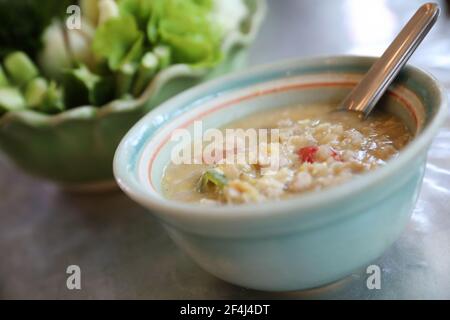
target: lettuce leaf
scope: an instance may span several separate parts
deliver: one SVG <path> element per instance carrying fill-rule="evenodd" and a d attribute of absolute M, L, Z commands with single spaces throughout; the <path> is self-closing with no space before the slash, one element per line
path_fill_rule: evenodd
<path fill-rule="evenodd" d="M 187 63 L 199 67 L 208 67 L 213 66 L 222 60 L 221 48 L 222 32 L 219 27 L 211 18 L 212 1 L 208 0 L 155 0 L 152 14 L 147 26 L 147 35 L 150 42 L 155 45 L 161 43 L 170 46 L 174 63 Z"/>
<path fill-rule="evenodd" d="M 98 28 L 95 34 L 92 46 L 92 50 L 97 57 L 106 59 L 110 69 L 116 71 L 125 63 L 130 61 L 123 61 L 129 58 L 128 55 L 130 51 L 134 52 L 132 58 L 138 60 L 140 57 L 138 53 L 142 51 L 142 40 L 144 36 L 142 32 L 140 31 L 134 18 L 130 14 L 118 17 L 109 19 Z"/>
<path fill-rule="evenodd" d="M 140 30 L 145 30 L 148 21 L 151 16 L 155 2 L 154 0 L 118 0 L 119 9 L 120 13 L 125 15 L 127 14 L 133 16 L 136 20 L 137 23 Z"/>
<path fill-rule="evenodd" d="M 93 43 L 93 50 L 97 57 L 106 59 L 111 70 L 116 71 L 125 63 L 131 62 L 125 60 L 130 50 L 140 53 L 137 59 L 141 58 L 143 53 L 151 50 L 158 45 L 164 45 L 170 47 L 173 63 L 185 63 L 200 67 L 212 67 L 222 60 L 221 45 L 223 33 L 218 24 L 212 18 L 211 14 L 213 6 L 212 0 L 118 0 L 120 17 L 109 19 L 97 29 Z M 134 47 L 143 33 L 147 34 L 146 41 L 142 42 L 141 48 Z"/>

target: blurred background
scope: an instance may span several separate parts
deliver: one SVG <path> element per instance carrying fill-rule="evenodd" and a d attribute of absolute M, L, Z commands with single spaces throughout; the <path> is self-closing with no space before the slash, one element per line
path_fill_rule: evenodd
<path fill-rule="evenodd" d="M 90 195 L 63 193 L 55 186 L 24 174 L 0 156 L 0 298 L 197 298 L 360 298 L 365 299 L 386 298 L 450 298 L 450 178 L 450 120 L 432 145 L 422 192 L 411 222 L 401 239 L 376 263 L 383 269 L 382 290 L 368 290 L 365 285 L 366 273 L 362 270 L 334 285 L 315 290 L 274 295 L 247 290 L 227 284 L 205 273 L 178 251 L 154 218 L 118 191 L 104 194 Z M 380 55 L 423 1 L 411 0 L 268 0 L 267 16 L 258 36 L 249 53 L 248 62 L 249 67 L 281 60 L 307 56 L 345 54 Z M 437 25 L 411 59 L 411 63 L 419 65 L 432 73 L 450 90 L 450 22 L 445 1 L 434 1 L 441 4 L 443 11 Z M 66 290 L 66 268 L 70 263 L 81 266 L 83 288 L 79 291 Z"/>

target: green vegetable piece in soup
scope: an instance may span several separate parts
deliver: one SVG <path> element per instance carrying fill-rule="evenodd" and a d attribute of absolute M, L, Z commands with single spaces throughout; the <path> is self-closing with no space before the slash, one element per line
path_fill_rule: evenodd
<path fill-rule="evenodd" d="M 228 181 L 228 180 L 224 174 L 216 170 L 212 169 L 211 170 L 207 170 L 202 176 L 200 179 L 198 189 L 199 192 L 207 192 L 211 187 L 215 188 L 222 189 L 227 185 Z"/>

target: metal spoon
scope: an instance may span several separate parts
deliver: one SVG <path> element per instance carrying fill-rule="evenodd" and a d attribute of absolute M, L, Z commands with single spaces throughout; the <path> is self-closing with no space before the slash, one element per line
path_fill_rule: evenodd
<path fill-rule="evenodd" d="M 368 115 L 387 89 L 402 68 L 436 22 L 440 12 L 439 6 L 434 3 L 426 3 L 419 8 L 379 59 L 374 63 L 364 77 L 344 100 L 341 105 L 342 109 L 359 112 L 364 118 Z"/>

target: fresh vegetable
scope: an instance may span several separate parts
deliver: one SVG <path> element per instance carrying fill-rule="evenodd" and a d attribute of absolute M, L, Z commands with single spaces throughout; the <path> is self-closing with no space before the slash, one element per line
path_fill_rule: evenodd
<path fill-rule="evenodd" d="M 142 35 L 138 29 L 135 19 L 130 15 L 109 19 L 97 29 L 92 46 L 93 51 L 99 58 L 103 58 L 107 60 L 109 68 L 115 71 L 119 69 L 130 51 L 137 51 L 136 47 L 141 41 Z"/>
<path fill-rule="evenodd" d="M 211 169 L 204 172 L 199 181 L 198 190 L 201 192 L 205 192 L 211 187 L 222 189 L 227 185 L 228 181 L 226 177 L 223 173 L 219 171 L 214 169 Z"/>
<path fill-rule="evenodd" d="M 100 0 L 98 3 L 98 24 L 102 24 L 111 18 L 118 17 L 119 15 L 119 9 L 115 1 L 113 0 Z"/>
<path fill-rule="evenodd" d="M 219 25 L 211 19 L 212 1 L 202 0 L 156 0 L 154 4 L 152 14 L 147 26 L 147 35 L 150 41 L 154 45 L 160 43 L 167 45 L 172 49 L 172 56 L 175 63 L 186 63 L 201 67 L 209 67 L 218 63 L 222 58 L 220 47 L 221 41 L 223 35 Z"/>
<path fill-rule="evenodd" d="M 12 81 L 17 85 L 20 86 L 26 85 L 29 81 L 38 76 L 39 72 L 36 66 L 26 54 L 22 52 L 15 52 L 10 54 L 5 58 L 4 63 L 5 68 Z"/>
<path fill-rule="evenodd" d="M 151 52 L 147 52 L 143 57 L 139 66 L 139 68 L 136 81 L 135 82 L 133 90 L 133 94 L 136 96 L 142 93 L 147 83 L 149 83 L 152 78 L 157 71 L 159 62 L 157 56 Z"/>
<path fill-rule="evenodd" d="M 119 0 L 119 9 L 122 14 L 126 15 L 130 15 L 134 17 L 138 25 L 140 30 L 145 30 L 148 22 L 151 16 L 154 11 L 154 6 L 161 0 L 154 0 L 150 1 L 146 0 Z"/>
<path fill-rule="evenodd" d="M 7 86 L 9 85 L 9 81 L 0 64 L 0 88 L 3 87 Z"/>
<path fill-rule="evenodd" d="M 48 88 L 48 84 L 46 80 L 43 78 L 39 77 L 34 79 L 29 82 L 26 88 L 25 94 L 25 98 L 27 106 L 34 109 L 39 107 L 39 106 L 43 104 Z"/>
<path fill-rule="evenodd" d="M 100 25 L 94 37 L 93 50 L 98 57 L 106 59 L 111 70 L 118 70 L 123 63 L 123 59 L 140 36 L 146 35 L 146 41 L 142 44 L 145 48 L 150 49 L 162 44 L 171 53 L 174 63 L 185 63 L 204 67 L 216 65 L 222 58 L 220 46 L 223 35 L 218 25 L 211 19 L 212 5 L 212 0 L 155 0 L 151 1 L 141 0 L 120 0 L 119 5 L 119 15 L 108 19 Z"/>
<path fill-rule="evenodd" d="M 48 89 L 44 97 L 42 104 L 38 106 L 38 110 L 39 110 L 45 113 L 52 114 L 57 113 L 62 111 L 66 108 L 63 103 L 62 92 L 61 88 L 53 81 L 51 81 L 48 87 Z"/>
<path fill-rule="evenodd" d="M 25 105 L 25 100 L 22 95 L 20 91 L 16 88 L 10 87 L 3 87 L 5 88 L 0 88 L 0 114 L 5 112 L 12 111 L 16 111 L 24 109 L 26 104 Z"/>
<path fill-rule="evenodd" d="M 2 83 L 0 93 L 0 113 L 11 111 L 16 111 L 24 109 L 28 106 L 32 108 L 38 107 L 43 101 L 47 88 L 46 80 L 42 78 L 38 78 L 40 72 L 25 52 L 18 51 L 9 54 L 4 60 L 5 70 L 10 78 L 10 82 L 4 72 L 0 69 L 0 83 Z M 25 92 L 23 93 L 20 91 L 22 88 Z M 11 84 L 16 86 L 14 87 L 10 86 Z"/>
<path fill-rule="evenodd" d="M 160 69 L 164 69 L 165 68 L 171 64 L 171 52 L 169 47 L 160 45 L 154 48 L 153 52 L 158 59 L 159 61 L 159 67 Z"/>
<path fill-rule="evenodd" d="M 131 63 L 127 63 L 122 65 L 118 71 L 117 76 L 116 93 L 116 97 L 120 98 L 124 96 L 130 91 L 133 81 L 136 70 L 136 65 Z"/>
<path fill-rule="evenodd" d="M 114 99 L 127 99 L 142 94 L 157 73 L 175 64 L 188 64 L 193 68 L 212 68 L 222 61 L 222 44 L 225 34 L 238 26 L 247 13 L 244 0 L 229 0 L 231 4 L 224 4 L 222 0 L 37 0 L 22 0 L 14 1 L 0 0 L 0 42 L 4 50 L 0 50 L 3 65 L 0 69 L 0 88 L 6 88 L 0 112 L 27 108 L 51 114 L 82 105 L 101 106 Z M 70 4 L 80 4 L 82 11 L 81 29 L 69 30 L 62 19 L 58 19 Z"/>
<path fill-rule="evenodd" d="M 28 108 L 51 114 L 63 111 L 64 109 L 62 88 L 58 86 L 56 82 L 50 80 L 50 84 L 44 77 L 40 76 L 37 68 L 28 56 L 23 52 L 18 51 L 10 54 L 5 58 L 4 63 L 6 74 L 0 67 L 0 114 L 10 111 L 19 111 Z M 7 77 L 7 75 L 11 78 L 11 82 Z"/>
<path fill-rule="evenodd" d="M 64 95 L 64 100 L 66 107 L 70 108 L 83 105 L 101 105 L 111 100 L 113 93 L 113 88 L 111 80 L 109 78 L 100 76 L 91 72 L 86 66 L 80 65 L 79 67 L 67 71 L 64 78 L 64 86 L 65 90 Z"/>
<path fill-rule="evenodd" d="M 37 61 L 43 74 L 49 78 L 59 81 L 61 81 L 65 70 L 71 68 L 76 67 L 79 63 L 83 63 L 91 68 L 95 68 L 95 63 L 93 55 L 91 51 L 91 42 L 94 32 L 87 22 L 82 21 L 81 30 L 69 30 L 61 21 L 54 21 L 45 31 L 42 36 L 42 40 L 44 45 L 43 49 L 38 53 Z"/>
<path fill-rule="evenodd" d="M 213 1 L 211 19 L 215 21 L 220 27 L 223 33 L 233 32 L 231 31 L 238 29 L 243 21 L 248 14 L 248 8 L 245 3 L 241 0 L 230 0 L 222 1 Z"/>

